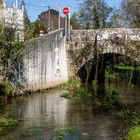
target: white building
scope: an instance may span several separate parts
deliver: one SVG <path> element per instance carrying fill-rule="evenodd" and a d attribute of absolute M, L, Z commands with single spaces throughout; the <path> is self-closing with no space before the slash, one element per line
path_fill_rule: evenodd
<path fill-rule="evenodd" d="M 2 7 L 1 10 L 2 15 L 1 16 L 2 23 L 3 23 L 5 27 L 11 27 L 15 29 L 16 31 L 15 39 L 20 41 L 24 41 L 24 7 L 22 2 L 17 0 L 16 1 L 14 4 L 8 3 L 4 0 L 3 1 L 3 6 L 0 7 Z"/>

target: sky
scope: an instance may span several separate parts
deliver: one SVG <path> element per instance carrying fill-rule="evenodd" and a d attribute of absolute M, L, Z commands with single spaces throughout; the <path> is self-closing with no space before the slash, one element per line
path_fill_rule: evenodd
<path fill-rule="evenodd" d="M 62 14 L 62 9 L 66 6 L 70 6 L 71 8 L 71 13 L 74 13 L 72 12 L 77 11 L 79 6 L 84 0 L 24 0 L 26 5 L 26 10 L 27 8 L 28 15 L 31 21 L 35 21 L 38 17 L 38 16 L 42 11 L 46 11 L 48 10 L 48 6 L 50 6 L 50 8 L 57 10 L 59 9 L 61 13 L 61 16 L 64 16 L 63 12 Z M 108 4 L 112 7 L 119 8 L 120 6 L 120 4 L 122 0 L 106 0 L 107 4 Z M 17 0 L 6 0 L 8 2 L 13 3 Z"/>

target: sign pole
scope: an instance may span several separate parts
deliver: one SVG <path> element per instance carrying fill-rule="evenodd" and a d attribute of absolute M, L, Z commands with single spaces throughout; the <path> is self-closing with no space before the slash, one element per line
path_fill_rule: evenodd
<path fill-rule="evenodd" d="M 64 7 L 63 10 L 63 14 L 67 15 L 65 17 L 65 35 L 67 40 L 67 35 L 69 34 L 68 31 L 68 26 L 69 22 L 68 21 L 69 15 L 68 15 L 70 11 L 69 7 Z M 67 24 L 67 22 L 68 22 L 68 23 Z"/>
<path fill-rule="evenodd" d="M 67 15 L 65 15 L 65 35 L 67 39 Z"/>
<path fill-rule="evenodd" d="M 71 10 L 69 6 L 69 10 L 68 19 L 68 38 L 70 41 L 70 10 Z"/>

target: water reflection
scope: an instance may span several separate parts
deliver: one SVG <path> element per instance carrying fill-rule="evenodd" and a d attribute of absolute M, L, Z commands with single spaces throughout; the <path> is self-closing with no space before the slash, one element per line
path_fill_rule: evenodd
<path fill-rule="evenodd" d="M 9 103 L 4 106 L 0 104 L 0 108 L 2 108 L 1 115 L 8 114 L 14 118 L 18 119 L 22 119 L 24 121 L 13 131 L 9 132 L 9 134 L 5 136 L 0 136 L 0 140 L 52 140 L 55 136 L 57 130 L 60 130 L 60 128 L 75 128 L 80 135 L 80 137 L 73 137 L 73 140 L 82 140 L 86 139 L 91 140 L 120 140 L 124 138 L 126 123 L 118 118 L 116 112 L 112 110 L 105 112 L 95 109 L 95 103 L 91 100 L 86 101 L 86 100 L 82 101 L 76 100 L 67 100 L 59 96 L 66 91 L 60 90 L 51 90 L 47 93 L 36 93 L 32 95 L 27 97 L 22 96 L 14 99 Z M 139 109 L 140 107 L 140 99 L 139 88 L 127 88 L 123 82 L 118 86 L 115 81 L 115 85 L 121 89 L 123 93 L 123 102 L 129 102 L 132 104 L 136 104 L 136 108 Z M 30 131 L 34 134 L 27 135 L 26 137 L 26 130 Z M 99 88 L 100 94 L 101 95 L 102 88 Z M 71 140 L 68 138 L 64 140 Z"/>
<path fill-rule="evenodd" d="M 47 94 L 35 94 L 30 97 L 29 98 L 18 101 L 18 98 L 17 101 L 15 103 L 12 114 L 13 117 L 17 119 L 21 118 L 25 118 L 34 120 L 40 119 L 38 120 L 46 122 L 50 121 L 58 125 L 64 126 L 66 114 L 67 104 L 67 100 L 62 98 L 60 98 L 60 94 L 62 94 L 62 92 L 57 90 L 58 91 L 52 90 L 54 91 L 51 91 Z"/>

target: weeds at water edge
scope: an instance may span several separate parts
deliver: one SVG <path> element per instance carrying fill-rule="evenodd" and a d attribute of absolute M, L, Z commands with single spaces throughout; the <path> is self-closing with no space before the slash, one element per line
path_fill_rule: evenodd
<path fill-rule="evenodd" d="M 1 119 L 0 117 L 0 134 L 4 134 L 4 133 L 8 132 L 8 130 L 16 126 L 17 126 L 18 122 L 18 121 L 11 118 L 6 118 L 2 117 Z"/>

